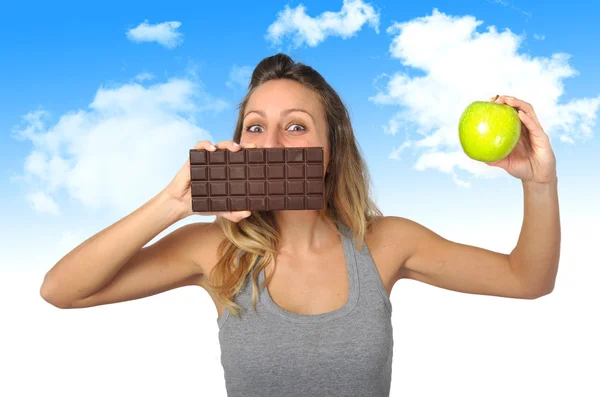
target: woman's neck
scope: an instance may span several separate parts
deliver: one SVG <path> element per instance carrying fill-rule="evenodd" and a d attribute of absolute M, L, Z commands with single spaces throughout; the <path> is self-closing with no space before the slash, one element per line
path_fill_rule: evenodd
<path fill-rule="evenodd" d="M 337 238 L 337 234 L 325 220 L 321 218 L 318 211 L 278 211 L 274 214 L 281 236 L 280 249 L 290 252 L 299 252 L 314 251 L 331 244 L 332 240 Z"/>

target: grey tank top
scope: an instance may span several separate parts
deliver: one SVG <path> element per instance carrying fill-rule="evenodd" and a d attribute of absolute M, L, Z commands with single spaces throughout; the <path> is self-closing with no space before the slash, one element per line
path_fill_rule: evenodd
<path fill-rule="evenodd" d="M 392 305 L 381 280 L 366 243 L 361 252 L 357 250 L 348 228 L 338 223 L 338 228 L 341 232 L 349 281 L 349 298 L 342 308 L 321 314 L 309 315 L 292 313 L 280 307 L 271 299 L 267 288 L 260 290 L 255 312 L 251 305 L 252 288 L 251 273 L 247 278 L 243 287 L 235 298 L 235 302 L 245 308 L 238 319 L 230 314 L 227 307 L 218 319 L 221 358 L 228 397 L 339 396 L 386 397 L 390 394 L 393 351 L 393 330 L 391 321 Z M 265 279 L 264 270 L 259 273 L 259 286 Z"/>

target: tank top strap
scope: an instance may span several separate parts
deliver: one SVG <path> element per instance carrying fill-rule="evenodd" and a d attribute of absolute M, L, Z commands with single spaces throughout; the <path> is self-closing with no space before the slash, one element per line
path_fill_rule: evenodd
<path fill-rule="evenodd" d="M 389 313 L 392 314 L 392 304 L 385 288 L 378 270 L 370 251 L 366 241 L 362 245 L 362 250 L 358 249 L 351 229 L 338 221 L 338 228 L 341 232 L 341 236 L 344 241 L 344 246 L 352 249 L 358 271 L 358 275 L 360 294 L 360 298 L 361 304 L 365 304 L 365 301 L 374 300 L 376 304 L 381 304 L 382 299 Z"/>

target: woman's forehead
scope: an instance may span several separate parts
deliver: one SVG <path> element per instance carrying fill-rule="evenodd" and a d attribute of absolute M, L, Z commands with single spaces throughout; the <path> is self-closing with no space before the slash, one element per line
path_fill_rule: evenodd
<path fill-rule="evenodd" d="M 317 115 L 322 110 L 320 101 L 317 95 L 311 90 L 305 87 L 300 83 L 289 80 L 273 80 L 262 84 L 256 89 L 250 97 L 246 107 L 247 111 L 252 110 L 260 110 L 267 113 L 274 111 L 283 111 L 289 109 L 303 109 L 313 114 Z"/>

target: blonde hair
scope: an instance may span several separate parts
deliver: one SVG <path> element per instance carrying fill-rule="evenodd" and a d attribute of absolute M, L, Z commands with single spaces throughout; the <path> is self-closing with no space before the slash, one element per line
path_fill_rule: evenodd
<path fill-rule="evenodd" d="M 239 112 L 233 140 L 239 143 L 242 131 L 243 115 L 247 102 L 257 87 L 268 81 L 276 79 L 289 79 L 300 83 L 317 94 L 323 105 L 326 113 L 328 129 L 327 133 L 331 153 L 324 181 L 324 209 L 319 210 L 319 216 L 334 228 L 337 222 L 349 228 L 361 251 L 365 240 L 365 236 L 372 222 L 382 214 L 369 196 L 370 178 L 366 165 L 359 151 L 347 110 L 339 96 L 318 72 L 309 66 L 294 61 L 284 53 L 262 59 L 253 72 L 247 93 L 239 105 Z M 280 234 L 272 212 L 266 211 L 253 211 L 250 216 L 237 223 L 221 217 L 216 220 L 226 237 L 219 246 L 218 251 L 219 259 L 209 274 L 207 287 L 236 318 L 244 308 L 231 299 L 241 290 L 248 275 L 252 272 L 252 306 L 255 310 L 258 297 L 258 275 L 277 254 L 280 241 Z M 270 275 L 261 286 L 261 290 L 271 281 Z"/>

